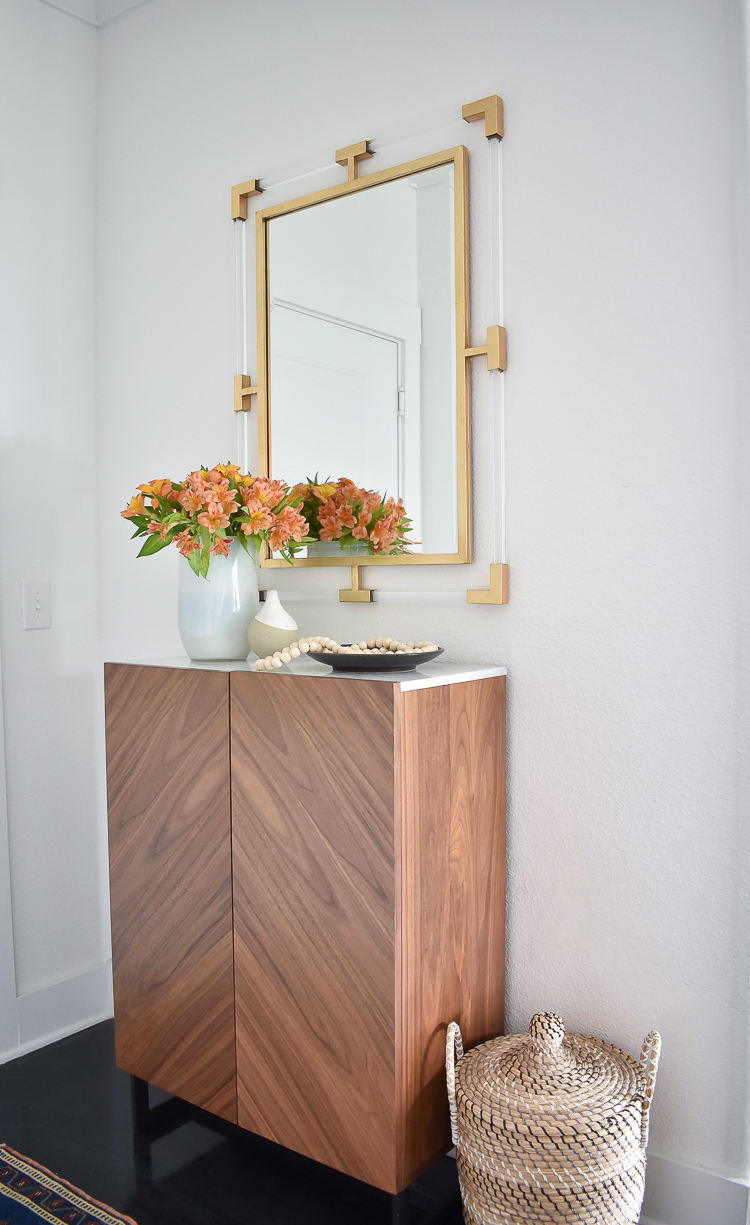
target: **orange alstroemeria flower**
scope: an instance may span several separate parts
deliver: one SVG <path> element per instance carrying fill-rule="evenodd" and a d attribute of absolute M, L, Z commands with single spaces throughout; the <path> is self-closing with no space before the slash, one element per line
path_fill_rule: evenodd
<path fill-rule="evenodd" d="M 263 478 L 256 478 L 248 490 L 247 497 L 255 500 L 265 505 L 269 504 L 271 496 L 271 491 L 270 482 Z"/>
<path fill-rule="evenodd" d="M 335 492 L 337 488 L 336 483 L 330 482 L 319 485 L 312 485 L 311 491 L 320 501 L 325 502 L 329 500 Z M 304 490 L 308 487 L 303 486 Z"/>
<path fill-rule="evenodd" d="M 188 558 L 196 549 L 200 549 L 201 545 L 190 533 L 187 529 L 175 536 L 175 542 L 180 553 Z"/>
<path fill-rule="evenodd" d="M 228 489 L 228 481 L 225 479 L 220 482 L 215 482 L 210 485 L 210 502 L 226 507 L 227 514 L 237 509 L 236 492 Z"/>
<path fill-rule="evenodd" d="M 268 507 L 263 505 L 258 499 L 251 499 L 247 504 L 249 515 L 248 522 L 242 524 L 242 530 L 247 535 L 253 535 L 261 531 L 271 528 L 275 522 L 273 514 Z"/>
<path fill-rule="evenodd" d="M 340 507 L 337 513 L 337 520 L 339 525 L 350 529 L 356 527 L 357 521 L 349 505 L 345 505 Z"/>
<path fill-rule="evenodd" d="M 146 513 L 147 509 L 144 495 L 141 493 L 131 498 L 129 504 L 121 513 L 121 517 L 129 518 Z"/>
<path fill-rule="evenodd" d="M 198 515 L 198 523 L 213 533 L 220 529 L 226 529 L 229 525 L 229 519 L 226 514 L 215 512 L 217 511 L 209 510 Z"/>
<path fill-rule="evenodd" d="M 141 491 L 152 499 L 152 504 L 158 507 L 161 502 L 177 501 L 177 492 L 173 489 L 171 480 L 165 479 L 154 479 L 150 483 L 138 486 Z"/>
<path fill-rule="evenodd" d="M 189 487 L 179 494 L 178 500 L 185 510 L 189 513 L 197 513 L 203 509 L 206 505 L 206 500 L 202 493 L 198 493 L 193 488 Z"/>
<path fill-rule="evenodd" d="M 291 506 L 287 506 L 279 512 L 276 521 L 276 526 L 282 528 L 288 532 L 289 536 L 299 542 L 301 541 L 303 534 L 307 534 L 309 524 L 301 513 Z"/>
<path fill-rule="evenodd" d="M 387 515 L 376 523 L 370 532 L 370 539 L 376 551 L 383 551 L 388 549 L 397 539 L 397 534 L 393 529 L 392 525 L 389 521 L 389 517 Z"/>
<path fill-rule="evenodd" d="M 335 495 L 335 499 L 339 504 L 344 501 L 348 501 L 352 494 L 359 492 L 355 483 L 350 478 L 339 478 Z"/>
<path fill-rule="evenodd" d="M 211 555 L 216 556 L 229 556 L 231 548 L 231 538 L 223 537 L 217 537 L 213 545 L 210 550 Z"/>
<path fill-rule="evenodd" d="M 342 531 L 337 515 L 334 513 L 329 515 L 325 515 L 319 514 L 318 519 L 321 530 L 321 538 L 329 541 L 335 538 L 340 538 Z"/>
<path fill-rule="evenodd" d="M 291 533 L 285 526 L 276 524 L 271 532 L 269 540 L 271 549 L 274 551 L 280 550 L 290 537 Z"/>
<path fill-rule="evenodd" d="M 198 470 L 189 473 L 183 482 L 183 487 L 190 490 L 204 501 L 207 499 L 207 485 L 202 471 Z"/>
<path fill-rule="evenodd" d="M 205 479 L 211 482 L 217 483 L 224 480 L 235 479 L 240 470 L 236 465 L 226 465 L 218 464 L 205 475 Z"/>
<path fill-rule="evenodd" d="M 272 508 L 285 498 L 286 488 L 283 483 L 277 480 L 270 481 L 264 478 L 256 478 L 250 489 L 250 496 L 256 499 L 263 504 Z"/>

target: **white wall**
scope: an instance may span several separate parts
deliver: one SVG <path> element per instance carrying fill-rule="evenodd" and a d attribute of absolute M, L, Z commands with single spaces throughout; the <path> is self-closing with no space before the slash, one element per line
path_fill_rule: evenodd
<path fill-rule="evenodd" d="M 508 523 L 512 602 L 504 608 L 413 598 L 352 608 L 312 597 L 343 585 L 340 570 L 277 574 L 280 587 L 310 596 L 291 605 L 304 631 L 387 633 L 438 638 L 455 658 L 494 659 L 510 668 L 508 1021 L 520 1029 L 535 1009 L 557 1008 L 571 1028 L 602 1034 L 634 1052 L 652 1025 L 663 1032 L 664 1053 L 652 1128 L 652 1151 L 724 1176 L 748 1174 L 747 1079 L 747 933 L 738 784 L 738 600 L 740 451 L 737 328 L 742 317 L 734 266 L 746 223 L 741 6 L 725 0 L 477 0 L 470 10 L 445 0 L 384 0 L 374 9 L 344 0 L 266 5 L 230 0 L 153 0 L 100 32 L 100 350 L 104 644 L 108 658 L 180 654 L 175 618 L 176 556 L 138 561 L 118 513 L 137 482 L 237 454 L 230 388 L 234 365 L 233 235 L 228 206 L 230 185 L 253 176 L 272 181 L 330 163 L 327 182 L 338 181 L 332 151 L 364 136 L 378 144 L 460 114 L 461 104 L 497 90 L 505 98 L 505 290 L 511 361 L 507 377 Z M 470 568 L 366 571 L 370 586 L 407 592 L 487 586 L 490 514 L 483 456 L 490 433 L 488 374 L 475 375 L 476 564 Z M 486 269 L 475 259 L 474 334 L 483 334 Z M 488 221 L 481 191 L 471 205 L 475 236 Z M 410 139 L 426 153 L 437 147 L 428 133 Z"/>
<path fill-rule="evenodd" d="M 94 258 L 96 33 L 93 28 L 37 0 L 0 0 L 0 268 L 0 632 L 5 769 L 0 830 L 0 1059 L 107 1013 L 110 999 L 102 747 L 101 667 L 94 389 Z M 26 632 L 22 629 L 21 579 L 45 578 L 51 581 L 52 629 Z"/>

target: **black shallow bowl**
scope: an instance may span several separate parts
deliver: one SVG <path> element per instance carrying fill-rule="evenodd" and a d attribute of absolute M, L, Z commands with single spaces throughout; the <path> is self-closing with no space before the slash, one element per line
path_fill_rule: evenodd
<path fill-rule="evenodd" d="M 388 671 L 401 672 L 414 670 L 418 665 L 430 662 L 445 652 L 442 647 L 434 651 L 421 652 L 419 656 L 398 655 L 391 652 L 387 654 L 369 655 L 359 653 L 349 654 L 326 654 L 310 651 L 307 657 L 329 666 L 335 671 L 360 672 L 379 672 Z"/>

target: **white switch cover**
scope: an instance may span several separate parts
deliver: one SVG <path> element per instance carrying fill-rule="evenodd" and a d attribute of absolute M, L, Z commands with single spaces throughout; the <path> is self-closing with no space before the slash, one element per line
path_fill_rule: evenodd
<path fill-rule="evenodd" d="M 50 589 L 50 580 L 23 580 L 23 630 L 40 629 L 47 629 L 51 627 Z"/>

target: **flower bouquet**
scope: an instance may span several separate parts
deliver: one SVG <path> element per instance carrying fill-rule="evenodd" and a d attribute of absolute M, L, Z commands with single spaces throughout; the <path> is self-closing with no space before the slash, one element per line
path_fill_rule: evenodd
<path fill-rule="evenodd" d="M 356 545 L 364 545 L 370 555 L 407 553 L 410 541 L 406 539 L 411 521 L 406 515 L 402 501 L 359 487 L 348 478 L 341 478 L 336 482 L 319 483 L 316 475 L 316 480 L 294 486 L 292 493 L 293 499 L 299 499 L 300 510 L 305 519 L 311 539 L 326 542 L 339 541 L 343 550 L 350 550 Z"/>
<path fill-rule="evenodd" d="M 251 541 L 258 551 L 263 542 L 289 562 L 306 546 L 316 541 L 339 541 L 345 550 L 363 542 L 370 555 L 406 553 L 410 519 L 406 518 L 402 502 L 358 487 L 348 478 L 320 484 L 316 480 L 291 487 L 283 481 L 243 475 L 236 464 L 220 464 L 210 469 L 202 468 L 190 473 L 181 483 L 159 478 L 141 486 L 121 515 L 135 524 L 134 537 L 147 537 L 137 556 L 152 555 L 174 542 L 197 576 L 208 577 L 211 556 L 229 556 L 233 539 L 237 539 L 246 551 Z"/>
<path fill-rule="evenodd" d="M 202 468 L 190 473 L 180 484 L 163 478 L 138 486 L 139 491 L 121 514 L 135 524 L 134 537 L 147 537 L 137 556 L 149 556 L 174 542 L 197 576 L 207 577 L 211 556 L 229 556 L 232 539 L 238 539 L 247 552 L 249 541 L 258 549 L 264 541 L 288 561 L 314 537 L 308 535 L 308 524 L 300 510 L 301 497 L 281 481 L 243 475 L 235 464 L 219 465 L 211 469 Z"/>

